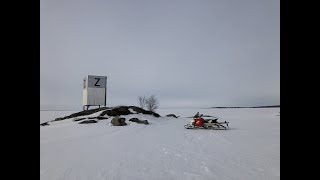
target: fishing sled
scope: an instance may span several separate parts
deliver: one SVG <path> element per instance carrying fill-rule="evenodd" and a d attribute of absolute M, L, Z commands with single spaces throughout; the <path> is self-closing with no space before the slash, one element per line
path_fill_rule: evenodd
<path fill-rule="evenodd" d="M 229 128 L 228 124 L 230 123 L 226 121 L 222 122 L 217 122 L 218 118 L 215 117 L 210 119 L 203 119 L 202 116 L 204 115 L 200 115 L 200 117 L 198 112 L 189 123 L 184 126 L 187 129 L 210 129 L 225 130 Z"/>

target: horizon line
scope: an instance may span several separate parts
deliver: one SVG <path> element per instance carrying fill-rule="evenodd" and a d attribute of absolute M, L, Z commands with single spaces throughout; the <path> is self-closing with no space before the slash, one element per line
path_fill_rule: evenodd
<path fill-rule="evenodd" d="M 220 106 L 204 107 L 169 107 L 157 108 L 160 109 L 180 109 L 184 108 L 185 109 L 204 109 L 221 108 L 273 108 L 271 107 L 277 108 L 275 107 L 280 107 L 280 105 L 263 105 L 261 106 Z M 40 109 L 40 111 L 77 111 L 82 109 L 80 108 L 78 109 Z M 115 105 L 114 107 L 116 107 Z"/>

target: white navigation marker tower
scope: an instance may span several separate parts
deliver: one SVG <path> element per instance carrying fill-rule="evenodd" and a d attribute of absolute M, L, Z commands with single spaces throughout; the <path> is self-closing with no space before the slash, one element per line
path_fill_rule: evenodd
<path fill-rule="evenodd" d="M 106 105 L 106 92 L 107 76 L 101 76 L 87 75 L 83 80 L 83 107 L 84 111 L 86 106 L 88 111 L 89 106 L 99 106 L 99 109 L 101 105 L 107 106 Z"/>

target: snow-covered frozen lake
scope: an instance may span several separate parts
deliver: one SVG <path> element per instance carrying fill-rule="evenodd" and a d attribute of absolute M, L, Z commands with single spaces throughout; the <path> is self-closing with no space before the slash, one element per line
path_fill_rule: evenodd
<path fill-rule="evenodd" d="M 46 126 L 40 126 L 40 180 L 186 180 L 190 179 L 199 180 L 280 180 L 280 108 L 248 108 L 244 109 L 160 109 L 156 111 L 162 116 L 173 113 L 181 118 L 162 117 L 158 118 L 148 115 L 132 115 L 122 116 L 127 118 L 136 117 L 149 120 L 149 125 L 132 123 L 127 126 L 109 126 L 110 119 L 100 121 L 94 124 L 80 124 L 73 122 L 62 121 Z M 185 117 L 192 116 L 198 112 L 218 117 L 220 121 L 228 121 L 230 129 L 226 130 L 185 129 L 184 125 L 191 120 Z M 40 122 L 45 122 L 77 111 L 40 111 Z"/>

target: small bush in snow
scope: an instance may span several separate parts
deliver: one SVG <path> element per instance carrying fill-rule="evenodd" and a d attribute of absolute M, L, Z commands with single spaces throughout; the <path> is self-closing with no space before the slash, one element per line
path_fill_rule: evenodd
<path fill-rule="evenodd" d="M 139 96 L 138 99 L 139 104 L 140 108 L 145 109 L 145 108 L 149 111 L 150 111 L 154 112 L 159 106 L 159 102 L 157 98 L 153 95 L 152 95 L 148 98 L 144 96 Z"/>

